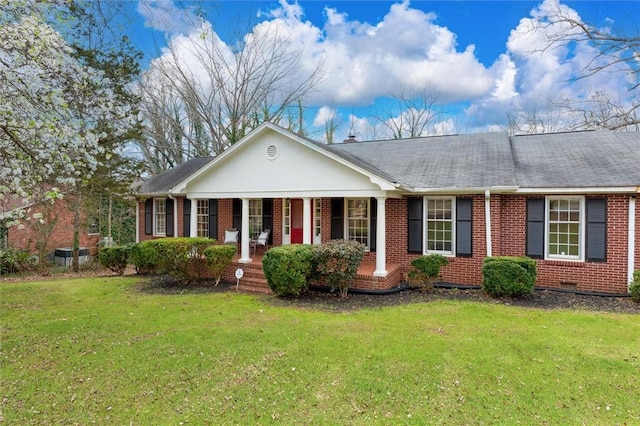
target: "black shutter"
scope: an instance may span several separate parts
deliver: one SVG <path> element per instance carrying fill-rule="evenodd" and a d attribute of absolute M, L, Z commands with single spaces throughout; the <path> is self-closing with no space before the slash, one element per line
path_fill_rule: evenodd
<path fill-rule="evenodd" d="M 376 251 L 377 227 L 377 198 L 371 198 L 370 203 L 370 231 L 369 248 L 372 253 Z"/>
<path fill-rule="evenodd" d="M 472 257 L 472 199 L 468 198 L 458 198 L 456 201 L 456 256 L 465 257 Z"/>
<path fill-rule="evenodd" d="M 423 198 L 412 197 L 407 199 L 408 213 L 408 224 L 407 228 L 408 242 L 408 253 L 416 253 L 423 254 Z"/>
<path fill-rule="evenodd" d="M 263 230 L 269 229 L 271 231 L 269 234 L 269 239 L 268 244 L 272 246 L 273 236 L 273 198 L 267 198 L 262 200 L 262 226 Z"/>
<path fill-rule="evenodd" d="M 586 260 L 596 262 L 606 262 L 606 224 L 607 202 L 607 198 L 594 198 L 586 200 Z"/>
<path fill-rule="evenodd" d="M 242 199 L 234 198 L 232 202 L 232 227 L 240 231 L 241 231 L 242 227 Z"/>
<path fill-rule="evenodd" d="M 191 212 L 191 205 L 192 201 L 189 199 L 185 198 L 183 202 L 183 236 L 186 237 L 190 237 L 190 232 Z"/>
<path fill-rule="evenodd" d="M 208 219 L 209 229 L 209 238 L 218 239 L 218 199 L 208 199 L 208 211 L 209 215 Z"/>
<path fill-rule="evenodd" d="M 344 239 L 344 198 L 331 198 L 331 239 Z"/>
<path fill-rule="evenodd" d="M 144 221 L 145 219 L 145 235 L 153 235 L 153 199 L 147 199 L 145 202 Z"/>
<path fill-rule="evenodd" d="M 545 199 L 541 198 L 527 198 L 526 238 L 526 255 L 533 258 L 544 258 L 544 250 L 545 238 L 544 233 L 545 203 Z"/>
<path fill-rule="evenodd" d="M 165 199 L 166 205 L 166 237 L 174 237 L 174 200 L 169 198 Z"/>

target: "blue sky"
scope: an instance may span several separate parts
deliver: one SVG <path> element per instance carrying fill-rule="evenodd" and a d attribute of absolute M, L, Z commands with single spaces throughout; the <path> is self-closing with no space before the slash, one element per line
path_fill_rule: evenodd
<path fill-rule="evenodd" d="M 437 93 L 442 114 L 437 118 L 442 124 L 432 133 L 458 133 L 504 129 L 506 113 L 534 108 L 540 109 L 550 95 L 585 99 L 596 91 L 605 91 L 613 96 L 628 96 L 624 73 L 571 82 L 578 71 L 595 53 L 587 46 L 574 46 L 569 50 L 534 55 L 530 50 L 541 43 L 541 35 L 526 31 L 527 22 L 543 22 L 550 9 L 557 8 L 601 29 L 618 28 L 633 34 L 640 25 L 640 1 L 489 1 L 285 1 L 226 1 L 180 2 L 176 0 L 142 0 L 130 3 L 135 23 L 128 30 L 133 43 L 146 53 L 145 68 L 159 59 L 167 40 L 178 37 L 189 38 L 189 23 L 197 13 L 203 14 L 215 33 L 226 43 L 232 43 L 239 18 L 244 23 L 251 16 L 252 24 L 281 25 L 309 51 L 322 52 L 328 59 L 328 79 L 320 94 L 311 101 L 313 112 L 309 120 L 319 126 L 325 114 L 338 114 L 344 122 L 359 129 L 362 137 L 371 136 L 367 115 L 384 103 L 389 89 L 400 84 Z M 358 75 L 345 75 L 345 64 L 357 66 Z M 350 130 L 343 127 L 340 138 Z"/>

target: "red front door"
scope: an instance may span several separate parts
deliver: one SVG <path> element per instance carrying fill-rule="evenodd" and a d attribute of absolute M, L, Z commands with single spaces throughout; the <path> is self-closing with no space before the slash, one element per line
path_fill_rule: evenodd
<path fill-rule="evenodd" d="M 290 207 L 291 233 L 291 244 L 303 244 L 303 199 L 292 199 Z"/>

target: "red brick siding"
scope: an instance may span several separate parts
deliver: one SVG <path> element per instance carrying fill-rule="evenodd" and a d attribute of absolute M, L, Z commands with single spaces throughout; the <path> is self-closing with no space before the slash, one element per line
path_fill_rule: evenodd
<path fill-rule="evenodd" d="M 65 248 L 73 246 L 74 213 L 69 206 L 69 200 L 57 200 L 52 212 L 51 218 L 57 217 L 57 222 L 54 229 L 47 242 L 46 247 L 47 253 L 51 253 L 57 248 Z M 12 226 L 8 228 L 8 247 L 17 249 L 26 250 L 33 254 L 37 254 L 36 243 L 41 237 L 31 224 L 34 219 L 29 220 L 22 220 L 21 226 Z M 88 234 L 84 221 L 86 216 L 83 211 L 81 214 L 81 227 L 79 237 L 79 243 L 80 247 L 86 247 L 90 249 L 91 255 L 95 255 L 97 251 L 100 235 L 96 234 Z M 30 217 L 37 213 L 43 213 L 46 221 L 46 208 L 36 205 L 30 208 L 28 214 Z"/>
<path fill-rule="evenodd" d="M 553 260 L 538 260 L 538 274 L 536 286 L 558 288 L 565 284 L 573 284 L 577 290 L 613 293 L 625 293 L 627 289 L 627 254 L 629 197 L 625 195 L 598 195 L 586 197 L 606 197 L 608 201 L 607 226 L 607 261 L 602 263 L 594 262 L 570 262 Z M 526 195 L 492 195 L 490 199 L 492 251 L 494 256 L 525 256 L 526 238 Z M 450 256 L 450 264 L 442 269 L 442 281 L 464 285 L 480 285 L 482 281 L 481 267 L 486 254 L 485 211 L 485 195 L 474 195 L 472 199 L 473 216 L 472 231 L 472 258 Z M 387 265 L 399 265 L 399 268 L 388 267 L 395 274 L 407 272 L 412 259 L 419 255 L 407 253 L 407 198 L 395 199 L 390 197 L 386 201 L 387 250 L 386 255 Z M 223 239 L 225 229 L 232 226 L 232 199 L 220 199 L 218 206 L 218 218 L 219 240 Z M 276 246 L 282 244 L 282 223 L 283 218 L 282 199 L 274 199 L 273 220 L 273 241 Z M 331 237 L 331 198 L 322 198 L 322 242 L 329 241 Z M 359 276 L 355 286 L 359 288 L 378 289 L 388 288 L 395 279 L 380 279 L 367 276 Z M 144 234 L 144 202 L 139 204 L 141 222 L 140 227 L 140 240 L 149 239 Z M 182 233 L 182 200 L 179 204 L 178 231 Z M 636 219 L 636 246 L 640 241 L 640 220 Z M 375 262 L 376 252 L 366 252 L 365 261 Z M 636 268 L 640 270 L 640 249 L 636 249 L 635 260 Z M 225 279 L 234 281 L 234 269 L 225 272 Z"/>

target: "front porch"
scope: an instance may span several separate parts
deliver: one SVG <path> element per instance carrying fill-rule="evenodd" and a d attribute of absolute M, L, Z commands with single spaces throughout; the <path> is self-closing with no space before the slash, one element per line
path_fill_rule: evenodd
<path fill-rule="evenodd" d="M 253 255 L 250 262 L 240 262 L 241 256 L 237 254 L 230 266 L 225 271 L 223 279 L 238 284 L 238 290 L 263 293 L 273 293 L 268 285 L 262 269 L 262 253 L 258 253 Z M 351 288 L 359 290 L 369 290 L 373 291 L 390 289 L 399 285 L 403 279 L 403 272 L 400 264 L 387 264 L 386 269 L 389 273 L 384 277 L 373 276 L 376 269 L 376 262 L 363 260 L 358 270 L 354 285 Z M 238 269 L 243 269 L 243 277 L 238 281 L 234 275 Z"/>

